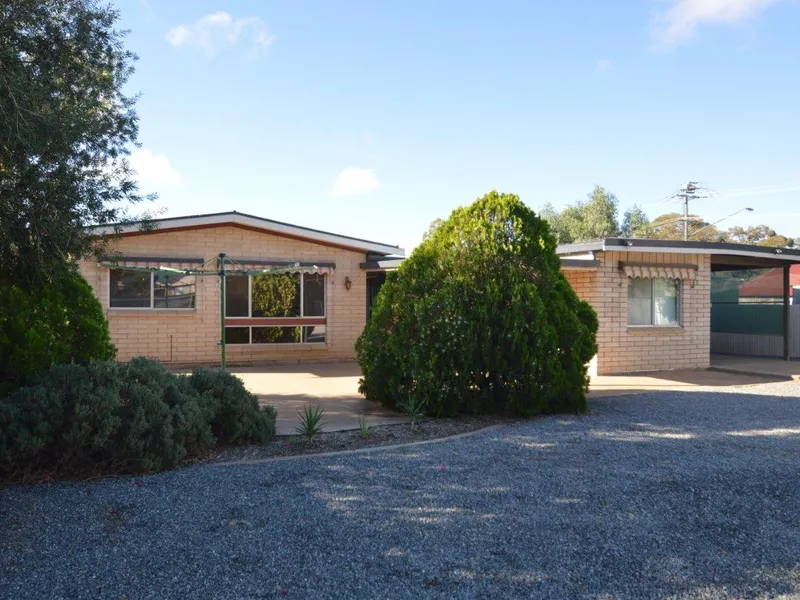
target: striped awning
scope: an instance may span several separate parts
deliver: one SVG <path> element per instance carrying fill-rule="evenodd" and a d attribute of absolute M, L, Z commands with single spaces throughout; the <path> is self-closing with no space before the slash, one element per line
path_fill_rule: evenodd
<path fill-rule="evenodd" d="M 680 266 L 676 265 L 672 265 L 622 264 L 621 269 L 628 278 L 648 278 L 661 279 L 684 280 L 695 280 L 697 277 L 697 267 L 693 265 Z"/>

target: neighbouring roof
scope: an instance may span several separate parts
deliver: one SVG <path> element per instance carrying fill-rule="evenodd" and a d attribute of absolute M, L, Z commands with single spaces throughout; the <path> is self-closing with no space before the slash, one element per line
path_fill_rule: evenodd
<path fill-rule="evenodd" d="M 386 244 L 309 228 L 263 218 L 234 211 L 227 212 L 155 219 L 147 222 L 155 225 L 155 232 L 162 232 L 177 229 L 196 229 L 228 225 L 260 230 L 279 235 L 307 240 L 323 244 L 352 249 L 380 256 L 405 256 L 405 250 L 395 245 Z M 89 227 L 99 235 L 111 235 L 118 233 L 125 235 L 146 235 L 153 232 L 141 229 L 141 221 L 122 226 L 115 224 Z"/>
<path fill-rule="evenodd" d="M 751 245 L 694 241 L 684 241 L 629 238 L 607 238 L 605 239 L 558 246 L 557 253 L 563 257 L 613 251 L 688 254 L 711 254 L 711 266 L 713 270 L 724 270 L 773 267 L 800 264 L 800 250 Z"/>
<path fill-rule="evenodd" d="M 782 269 L 770 269 L 747 282 L 739 287 L 739 297 L 783 297 L 783 284 L 784 282 Z M 800 287 L 800 265 L 793 265 L 790 269 L 789 295 L 793 295 L 793 287 Z"/>

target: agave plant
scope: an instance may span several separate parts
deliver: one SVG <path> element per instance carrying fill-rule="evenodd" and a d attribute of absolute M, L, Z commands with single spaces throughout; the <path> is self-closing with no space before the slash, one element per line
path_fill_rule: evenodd
<path fill-rule="evenodd" d="M 409 394 L 408 399 L 397 404 L 397 408 L 409 418 L 413 429 L 421 429 L 420 422 L 425 416 L 426 400 L 413 395 L 414 394 Z"/>
<path fill-rule="evenodd" d="M 311 440 L 322 432 L 322 427 L 326 424 L 321 421 L 325 413 L 318 404 L 314 409 L 310 405 L 306 405 L 301 413 L 298 409 L 298 424 L 295 430 L 297 434 Z"/>

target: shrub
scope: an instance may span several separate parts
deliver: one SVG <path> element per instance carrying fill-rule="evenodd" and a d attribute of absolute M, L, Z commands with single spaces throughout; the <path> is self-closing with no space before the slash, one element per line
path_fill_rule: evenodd
<path fill-rule="evenodd" d="M 188 376 L 170 374 L 158 361 L 138 357 L 126 364 L 92 360 L 87 366 L 74 364 L 54 366 L 37 377 L 31 385 L 19 389 L 0 400 L 0 474 L 11 476 L 48 469 L 62 474 L 97 473 L 140 473 L 168 468 L 187 456 L 201 454 L 215 444 L 261 442 L 274 436 L 274 409 L 260 409 L 252 394 L 246 402 L 246 393 L 240 380 L 230 375 L 217 376 L 205 369 Z M 192 385 L 192 381 L 203 378 L 215 384 L 201 393 Z M 235 428 L 237 418 L 243 424 Z M 214 431 L 222 432 L 216 439 Z"/>
<path fill-rule="evenodd" d="M 213 434 L 223 444 L 235 444 L 265 441 L 274 437 L 276 413 L 272 406 L 259 407 L 258 398 L 246 389 L 240 378 L 225 372 L 206 368 L 198 368 L 189 377 L 188 383 L 201 397 L 201 405 L 211 425 Z"/>
<path fill-rule="evenodd" d="M 65 276 L 53 282 L 44 284 L 29 292 L 15 285 L 0 284 L 0 395 L 29 383 L 40 372 L 55 364 L 76 363 L 86 365 L 91 359 L 108 360 L 115 358 L 115 350 L 110 341 L 108 326 L 102 308 L 91 287 L 74 268 Z"/>
<path fill-rule="evenodd" d="M 596 351 L 597 316 L 588 304 L 579 300 L 562 273 L 554 239 L 545 221 L 539 218 L 515 196 L 493 192 L 465 208 L 459 208 L 429 236 L 395 272 L 389 274 L 375 302 L 370 319 L 355 346 L 363 374 L 360 389 L 370 399 L 394 410 L 409 397 L 424 399 L 426 412 L 432 416 L 454 416 L 460 413 L 504 413 L 525 416 L 541 413 L 586 410 L 586 365 Z"/>
<path fill-rule="evenodd" d="M 298 409 L 298 424 L 295 429 L 295 433 L 306 438 L 310 441 L 315 437 L 322 433 L 322 429 L 325 424 L 321 421 L 325 413 L 318 404 L 313 410 L 310 405 L 306 405 L 301 413 Z"/>

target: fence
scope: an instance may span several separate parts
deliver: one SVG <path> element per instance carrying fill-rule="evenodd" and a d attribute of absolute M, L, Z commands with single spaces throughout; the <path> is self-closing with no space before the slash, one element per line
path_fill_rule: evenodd
<path fill-rule="evenodd" d="M 783 305 L 713 303 L 711 314 L 711 353 L 767 357 L 783 357 L 784 351 L 782 329 Z M 800 304 L 794 304 L 790 307 L 790 358 L 800 358 Z"/>

